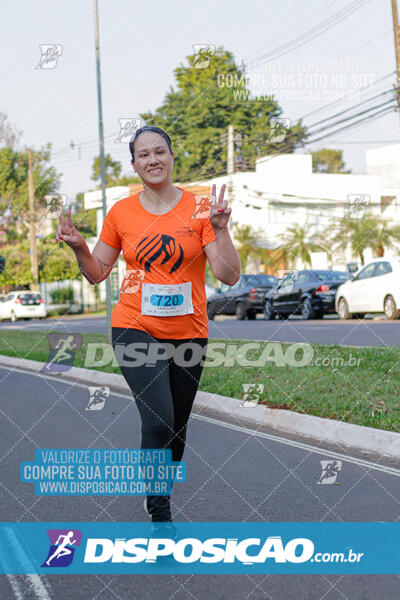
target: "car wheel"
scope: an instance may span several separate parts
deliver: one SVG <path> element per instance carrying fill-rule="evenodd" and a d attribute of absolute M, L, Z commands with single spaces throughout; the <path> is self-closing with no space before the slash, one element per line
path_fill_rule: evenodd
<path fill-rule="evenodd" d="M 341 320 L 347 320 L 352 318 L 352 313 L 349 312 L 349 308 L 347 302 L 344 298 L 340 298 L 339 302 L 338 303 L 338 314 Z"/>
<path fill-rule="evenodd" d="M 244 303 L 242 302 L 238 302 L 236 305 L 235 310 L 235 314 L 237 319 L 239 320 L 243 320 L 245 319 L 247 315 Z"/>
<path fill-rule="evenodd" d="M 303 318 L 307 320 L 311 319 L 315 317 L 315 313 L 310 300 L 309 298 L 305 298 L 301 305 L 301 313 Z"/>
<path fill-rule="evenodd" d="M 397 309 L 396 304 L 394 298 L 390 295 L 389 295 L 385 298 L 384 303 L 384 312 L 387 319 L 392 320 L 398 319 L 400 315 L 400 310 Z"/>
<path fill-rule="evenodd" d="M 272 304 L 270 300 L 267 300 L 264 305 L 264 318 L 267 320 L 274 320 L 275 318 L 275 313 L 273 309 Z"/>
<path fill-rule="evenodd" d="M 210 320 L 214 320 L 215 314 L 215 309 L 209 304 L 207 304 L 207 311 L 208 319 Z"/>
<path fill-rule="evenodd" d="M 14 311 L 11 311 L 11 313 L 10 317 L 12 322 L 16 322 L 17 321 L 17 317 Z"/>
<path fill-rule="evenodd" d="M 251 320 L 255 320 L 256 318 L 256 312 L 254 311 L 249 311 L 247 314 L 248 319 Z"/>

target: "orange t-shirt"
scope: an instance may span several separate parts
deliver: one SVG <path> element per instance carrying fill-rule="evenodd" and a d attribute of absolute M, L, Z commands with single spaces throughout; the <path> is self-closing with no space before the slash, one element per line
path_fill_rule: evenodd
<path fill-rule="evenodd" d="M 126 270 L 120 293 L 120 299 L 113 309 L 111 327 L 133 328 L 145 331 L 156 338 L 165 339 L 192 339 L 197 337 L 208 338 L 208 320 L 206 308 L 205 281 L 206 256 L 203 248 L 215 240 L 215 234 L 209 219 L 209 204 L 207 199 L 182 190 L 182 195 L 177 205 L 170 211 L 161 215 L 152 214 L 145 210 L 139 199 L 139 193 L 116 202 L 106 215 L 99 238 L 108 245 L 122 250 L 126 263 Z M 191 281 L 193 314 L 160 316 L 142 314 L 142 283 L 165 285 L 180 284 Z"/>

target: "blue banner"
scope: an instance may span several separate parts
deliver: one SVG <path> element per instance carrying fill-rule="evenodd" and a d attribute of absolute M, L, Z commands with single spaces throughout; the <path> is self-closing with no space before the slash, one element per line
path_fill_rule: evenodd
<path fill-rule="evenodd" d="M 186 481 L 186 464 L 182 461 L 172 462 L 172 453 L 170 449 L 153 449 L 149 450 L 129 449 L 37 449 L 35 453 L 35 461 L 23 461 L 20 466 L 21 481 L 34 484 L 35 494 L 42 495 L 170 495 L 173 483 Z"/>
<path fill-rule="evenodd" d="M 400 523 L 351 522 L 347 523 L 285 522 L 176 522 L 177 535 L 173 537 L 154 532 L 152 523 L 133 522 L 13 523 L 0 523 L 0 573 L 5 574 L 155 574 L 165 573 L 190 574 L 400 574 Z"/>

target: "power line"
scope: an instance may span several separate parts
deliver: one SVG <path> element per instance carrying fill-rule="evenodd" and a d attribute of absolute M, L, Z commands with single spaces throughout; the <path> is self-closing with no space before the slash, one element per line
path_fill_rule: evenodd
<path fill-rule="evenodd" d="M 365 122 L 365 121 L 372 120 L 385 114 L 388 114 L 393 111 L 397 106 L 393 105 L 382 110 L 374 114 L 363 118 L 358 121 L 338 129 L 328 134 L 323 135 L 316 139 L 305 142 L 306 145 L 319 141 L 325 138 L 340 132 L 354 127 Z"/>
<path fill-rule="evenodd" d="M 395 109 L 394 99 L 392 99 L 387 102 L 371 107 L 365 111 L 361 111 L 347 118 L 336 121 L 327 126 L 316 131 L 312 135 L 317 135 L 327 129 L 335 129 L 316 138 L 308 139 L 303 142 L 300 138 L 299 142 L 305 147 L 316 142 L 351 128 L 356 127 L 368 120 L 373 120 Z M 295 142 L 291 139 L 281 147 L 279 151 L 270 155 L 267 159 L 270 160 L 284 153 L 292 148 Z M 334 128 L 347 121 L 355 119 L 360 116 L 378 109 L 383 109 L 377 112 L 374 112 L 360 119 L 337 129 Z M 299 138 L 299 135 L 294 133 L 292 137 Z M 358 105 L 358 104 L 353 106 L 353 111 Z M 389 106 L 385 106 L 391 103 L 393 103 Z M 329 122 L 329 118 L 325 120 Z M 313 124 L 309 127 L 312 128 Z"/>
<path fill-rule="evenodd" d="M 323 127 L 321 127 L 315 131 L 311 132 L 311 136 L 332 128 L 340 124 L 345 122 L 350 121 L 357 117 L 365 114 L 393 103 L 393 99 L 392 98 L 382 103 L 366 109 L 355 114 L 339 120 L 331 124 L 328 124 Z M 393 109 L 395 106 L 393 104 Z"/>
<path fill-rule="evenodd" d="M 391 33 L 392 33 L 392 29 L 390 29 L 386 31 L 373 38 L 371 38 L 359 45 L 354 47 L 339 55 L 339 57 L 348 55 L 355 50 L 359 49 L 367 44 L 372 42 Z"/>
<path fill-rule="evenodd" d="M 263 62 L 277 58 L 318 37 L 358 10 L 371 1 L 369 0 L 355 0 L 348 5 L 315 26 L 306 31 L 285 43 L 278 46 L 273 50 L 260 57 L 250 60 L 250 64 L 258 61 Z"/>
<path fill-rule="evenodd" d="M 300 119 L 304 119 L 312 115 L 322 111 L 326 109 L 331 106 L 343 101 L 346 98 L 355 93 L 352 91 L 347 94 L 341 98 L 331 102 L 302 116 Z M 397 71 L 392 71 L 374 82 L 361 87 L 354 91 L 359 92 L 368 88 L 392 76 Z"/>
<path fill-rule="evenodd" d="M 293 148 L 293 144 L 296 143 L 294 140 L 288 140 L 277 152 L 271 153 L 268 159 L 271 159 L 284 153 L 289 150 Z M 298 142 L 300 142 L 304 148 L 306 144 L 308 145 L 312 143 L 317 140 L 311 139 L 305 141 L 301 140 L 298 134 L 292 133 L 292 137 L 298 138 Z M 344 121 L 342 120 L 337 122 L 330 125 L 329 128 L 334 127 Z M 328 137 L 336 132 L 336 131 L 329 133 L 325 134 L 324 137 Z M 266 144 L 261 148 L 270 149 L 270 144 Z M 322 131 L 322 128 L 314 133 L 314 135 Z M 350 128 L 352 124 L 348 124 L 345 128 Z M 352 118 L 357 118 L 358 114 L 352 116 Z"/>
<path fill-rule="evenodd" d="M 283 34 L 269 42 L 266 47 L 272 46 L 276 41 L 278 41 L 294 30 L 298 30 L 305 22 L 309 25 L 310 21 L 310 17 L 307 18 L 298 23 L 294 26 L 289 29 Z M 316 17 L 319 14 L 329 9 L 333 5 L 337 6 L 338 2 L 336 0 L 327 6 L 322 9 L 312 14 L 312 18 Z M 264 46 L 263 50 L 258 50 L 260 51 L 254 53 L 257 54 L 265 50 Z"/>
<path fill-rule="evenodd" d="M 74 142 L 72 147 L 71 143 L 64 147 L 56 151 L 51 153 L 53 157 L 68 151 L 73 151 L 77 148 L 79 147 L 84 148 L 88 146 L 97 145 L 98 145 L 98 139 L 96 140 L 90 140 L 82 142 Z M 115 136 L 120 132 L 115 132 L 106 136 L 105 135 L 105 140 Z"/>
<path fill-rule="evenodd" d="M 371 101 L 386 95 L 390 93 L 394 94 L 394 89 L 389 89 L 369 98 L 366 99 L 352 106 L 332 115 L 332 116 L 326 118 L 316 122 L 309 127 L 314 127 L 319 124 L 325 122 L 334 118 L 342 115 L 350 111 Z"/>

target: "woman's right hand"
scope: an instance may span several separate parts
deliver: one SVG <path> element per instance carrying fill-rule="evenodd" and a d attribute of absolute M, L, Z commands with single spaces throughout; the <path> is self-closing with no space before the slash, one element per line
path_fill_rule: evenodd
<path fill-rule="evenodd" d="M 80 248 L 84 239 L 75 227 L 72 220 L 70 211 L 68 210 L 65 217 L 61 210 L 60 217 L 60 223 L 57 228 L 56 237 L 57 242 L 65 241 L 73 250 Z"/>

